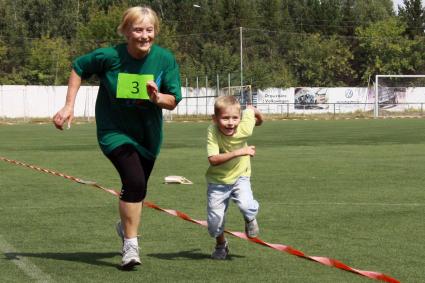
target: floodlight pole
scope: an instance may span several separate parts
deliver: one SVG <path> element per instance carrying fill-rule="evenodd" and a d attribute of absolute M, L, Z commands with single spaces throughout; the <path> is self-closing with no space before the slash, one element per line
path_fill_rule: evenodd
<path fill-rule="evenodd" d="M 240 27 L 240 77 L 241 79 L 240 84 L 242 87 L 243 83 L 243 29 L 244 28 Z"/>
<path fill-rule="evenodd" d="M 243 86 L 243 51 L 242 38 L 243 40 L 242 31 L 242 27 L 239 27 L 239 40 L 241 44 L 241 86 Z"/>
<path fill-rule="evenodd" d="M 241 103 L 244 103 L 243 92 L 242 88 L 243 84 L 243 29 L 244 28 L 240 27 L 240 89 Z"/>

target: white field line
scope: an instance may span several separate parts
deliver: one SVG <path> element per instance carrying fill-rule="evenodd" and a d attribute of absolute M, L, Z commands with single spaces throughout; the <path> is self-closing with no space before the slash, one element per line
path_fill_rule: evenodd
<path fill-rule="evenodd" d="M 29 277 L 36 282 L 46 282 L 46 283 L 55 281 L 48 275 L 41 270 L 29 260 L 25 257 L 21 257 L 18 255 L 15 256 L 17 257 L 9 260 L 12 262 Z M 19 254 L 19 252 L 0 235 L 0 252 L 5 254 L 8 253 L 15 254 Z"/>
<path fill-rule="evenodd" d="M 266 205 L 275 205 L 298 206 L 385 206 L 416 207 L 421 207 L 425 206 L 425 203 L 372 203 L 364 202 L 360 203 L 338 202 L 312 202 L 298 203 L 276 202 L 271 202 Z M 25 209 L 28 210 L 41 210 L 64 209 L 76 209 L 80 208 L 83 209 L 87 209 L 106 208 L 111 206 L 107 204 L 105 205 L 78 206 L 27 206 L 23 208 L 22 206 L 18 206 L 0 207 L 0 211 L 19 210 Z"/>
<path fill-rule="evenodd" d="M 76 205 L 70 205 L 50 206 L 16 206 L 0 207 L 0 211 L 4 210 L 5 211 L 16 209 L 17 210 L 24 210 L 22 209 L 29 210 L 42 210 L 63 209 L 87 209 L 108 208 L 112 206 L 110 204 L 106 204 L 104 205 L 90 205 L 86 206 Z"/>
<path fill-rule="evenodd" d="M 425 206 L 425 203 L 374 203 L 362 202 L 358 203 L 340 202 L 313 202 L 297 203 L 275 202 L 270 202 L 272 203 L 268 203 L 268 205 L 278 205 L 299 206 L 308 206 L 312 205 L 325 206 L 374 206 L 403 206 L 410 207 Z"/>

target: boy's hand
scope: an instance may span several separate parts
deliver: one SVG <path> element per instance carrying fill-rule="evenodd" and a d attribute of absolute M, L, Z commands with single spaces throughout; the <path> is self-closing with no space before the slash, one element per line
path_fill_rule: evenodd
<path fill-rule="evenodd" d="M 241 155 L 250 155 L 251 157 L 255 156 L 256 151 L 255 150 L 255 146 L 248 146 L 246 147 L 245 147 L 241 149 L 243 154 Z"/>
<path fill-rule="evenodd" d="M 248 155 L 252 157 L 254 156 L 256 152 L 255 150 L 255 146 L 245 146 L 247 147 L 240 148 L 233 151 L 210 156 L 208 158 L 209 163 L 213 166 L 216 166 L 224 163 L 227 162 L 232 159 L 237 157 L 244 156 Z"/>
<path fill-rule="evenodd" d="M 259 126 L 263 123 L 264 119 L 263 115 L 261 113 L 258 109 L 251 105 L 248 105 L 247 108 L 252 109 L 254 112 L 255 117 L 256 121 L 255 126 Z"/>

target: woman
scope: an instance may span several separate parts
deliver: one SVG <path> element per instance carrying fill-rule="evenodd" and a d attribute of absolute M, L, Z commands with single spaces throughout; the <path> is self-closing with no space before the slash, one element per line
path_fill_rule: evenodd
<path fill-rule="evenodd" d="M 123 269 L 131 269 L 136 265 L 141 264 L 137 237 L 140 221 L 143 201 L 147 191 L 147 183 L 162 142 L 162 109 L 173 110 L 181 99 L 181 88 L 179 68 L 171 52 L 153 43 L 159 31 L 159 21 L 155 12 L 150 7 L 133 7 L 124 12 L 121 23 L 118 28 L 118 32 L 126 37 L 126 43 L 111 47 L 97 49 L 92 52 L 77 58 L 73 63 L 69 81 L 65 106 L 54 115 L 53 122 L 58 129 L 62 130 L 66 121 L 69 128 L 73 118 L 73 113 L 76 96 L 82 80 L 94 75 L 98 76 L 100 80 L 99 90 L 96 102 L 96 118 L 98 142 L 102 151 L 113 164 L 120 175 L 122 186 L 119 203 L 120 221 L 117 225 L 117 230 L 123 241 L 123 253 L 121 265 Z"/>

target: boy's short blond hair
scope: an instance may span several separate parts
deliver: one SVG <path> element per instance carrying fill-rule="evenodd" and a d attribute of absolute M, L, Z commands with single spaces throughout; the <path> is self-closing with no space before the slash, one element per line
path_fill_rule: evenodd
<path fill-rule="evenodd" d="M 239 110 L 240 112 L 240 104 L 237 98 L 234 96 L 228 95 L 230 96 L 220 96 L 217 98 L 216 99 L 214 105 L 214 114 L 216 115 L 220 114 L 220 111 L 229 107 L 237 107 Z"/>
<path fill-rule="evenodd" d="M 126 10 L 123 14 L 121 22 L 117 29 L 118 34 L 125 35 L 126 33 L 133 24 L 142 21 L 146 18 L 149 19 L 154 26 L 155 35 L 159 34 L 159 18 L 154 10 L 147 6 L 135 6 L 137 7 L 132 7 Z"/>

